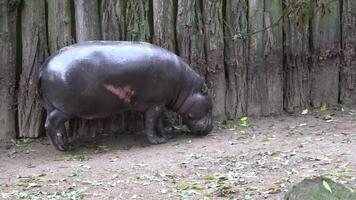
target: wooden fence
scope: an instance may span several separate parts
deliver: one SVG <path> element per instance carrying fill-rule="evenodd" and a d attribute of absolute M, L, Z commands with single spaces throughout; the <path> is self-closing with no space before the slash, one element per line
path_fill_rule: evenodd
<path fill-rule="evenodd" d="M 47 57 L 60 48 L 73 43 L 89 40 L 136 40 L 152 42 L 168 49 L 178 54 L 206 79 L 214 104 L 213 112 L 216 119 L 236 119 L 242 115 L 265 116 L 284 112 L 296 112 L 309 107 L 319 107 L 324 104 L 332 106 L 343 104 L 351 106 L 356 104 L 356 1 L 352 0 L 73 0 L 0 0 L 0 125 L 0 139 L 5 140 L 15 137 L 37 137 L 43 133 L 44 113 L 36 91 L 38 70 Z M 75 133 L 95 134 L 99 131 L 118 130 L 137 130 L 143 128 L 142 115 L 132 112 L 128 112 L 106 119 L 89 121 L 85 120 L 73 120 L 68 127 Z"/>

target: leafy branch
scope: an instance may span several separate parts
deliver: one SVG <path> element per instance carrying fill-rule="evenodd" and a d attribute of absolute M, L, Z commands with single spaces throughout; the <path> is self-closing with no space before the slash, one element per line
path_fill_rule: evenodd
<path fill-rule="evenodd" d="M 287 5 L 284 5 L 285 7 L 282 14 L 275 22 L 270 25 L 265 27 L 262 29 L 252 32 L 249 33 L 241 32 L 234 31 L 232 27 L 224 20 L 223 21 L 224 25 L 229 28 L 231 32 L 234 32 L 235 34 L 231 36 L 225 36 L 226 38 L 231 37 L 235 40 L 238 38 L 247 38 L 275 27 L 279 25 L 283 20 L 286 16 L 287 17 L 292 14 L 299 16 L 299 20 L 301 24 L 304 24 L 306 18 L 310 18 L 313 15 L 321 11 L 323 16 L 331 12 L 330 7 L 330 5 L 334 2 L 339 0 L 329 0 L 329 1 L 318 6 L 313 10 L 312 11 L 313 0 L 301 0 L 294 3 L 291 3 Z"/>

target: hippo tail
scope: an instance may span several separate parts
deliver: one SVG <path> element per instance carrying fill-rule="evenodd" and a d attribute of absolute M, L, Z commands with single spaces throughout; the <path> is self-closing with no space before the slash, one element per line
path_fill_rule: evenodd
<path fill-rule="evenodd" d="M 50 59 L 53 56 L 51 56 L 47 58 L 40 68 L 38 72 L 37 83 L 37 90 L 36 92 L 39 97 L 42 98 L 41 83 L 43 81 L 41 81 L 43 74 L 43 70 L 48 63 Z"/>
<path fill-rule="evenodd" d="M 37 84 L 37 90 L 36 92 L 39 97 L 42 98 L 41 84 L 42 72 L 43 66 L 42 66 L 39 71 L 38 75 Z"/>

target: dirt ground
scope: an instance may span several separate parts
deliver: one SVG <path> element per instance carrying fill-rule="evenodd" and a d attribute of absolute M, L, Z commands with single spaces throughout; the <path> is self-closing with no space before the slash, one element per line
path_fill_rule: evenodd
<path fill-rule="evenodd" d="M 77 141 L 75 151 L 65 153 L 55 150 L 47 139 L 31 141 L 21 140 L 8 145 L 3 144 L 0 148 L 0 199 L 191 199 L 278 199 L 293 185 L 307 177 L 322 175 L 327 176 L 356 190 L 356 111 L 330 111 L 322 112 L 318 110 L 304 115 L 293 116 L 288 115 L 258 119 L 246 119 L 242 122 L 230 122 L 217 126 L 209 136 L 199 138 L 182 134 L 165 144 L 157 145 L 149 145 L 144 135 L 111 135 Z"/>

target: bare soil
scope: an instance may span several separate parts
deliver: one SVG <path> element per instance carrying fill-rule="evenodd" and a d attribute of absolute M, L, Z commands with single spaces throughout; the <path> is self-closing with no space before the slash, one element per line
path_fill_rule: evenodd
<path fill-rule="evenodd" d="M 23 140 L 0 146 L 0 199 L 191 199 L 279 199 L 293 185 L 308 177 L 324 175 L 328 176 L 352 189 L 356 190 L 356 113 L 351 111 L 314 111 L 310 114 L 295 116 L 288 115 L 258 119 L 249 119 L 250 127 L 244 128 L 233 123 L 217 126 L 211 134 L 205 137 L 197 137 L 182 134 L 166 143 L 159 145 L 149 145 L 144 135 L 125 134 L 121 135 L 104 135 L 97 138 L 83 138 L 75 143 L 76 151 L 63 153 L 56 150 L 46 138 L 32 141 Z"/>

